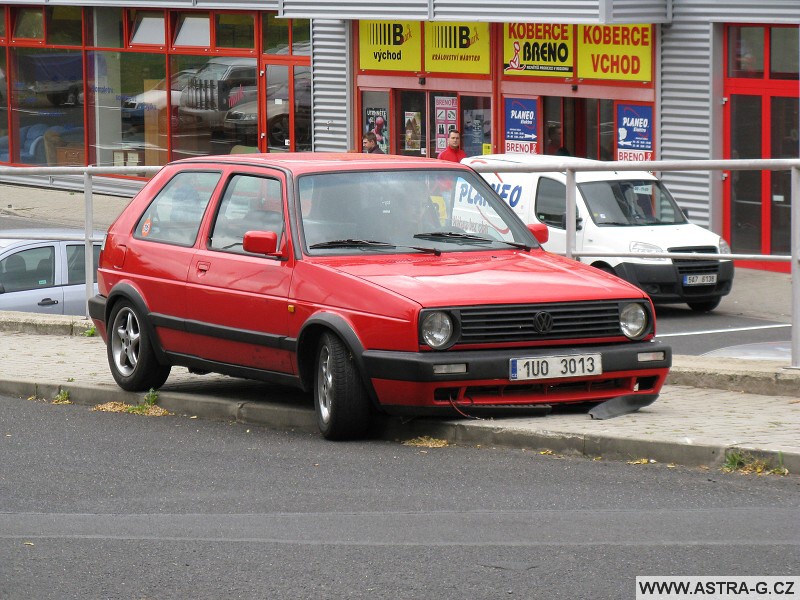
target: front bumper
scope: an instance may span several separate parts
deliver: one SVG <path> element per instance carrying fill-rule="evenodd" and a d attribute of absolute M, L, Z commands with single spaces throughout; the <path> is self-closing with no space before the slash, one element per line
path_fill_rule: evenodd
<path fill-rule="evenodd" d="M 706 261 L 679 262 L 674 263 L 670 262 L 659 264 L 621 263 L 614 267 L 615 273 L 621 278 L 644 290 L 655 303 L 705 302 L 717 299 L 728 294 L 731 290 L 734 276 L 734 261 Z M 708 273 L 717 273 L 717 284 L 707 285 L 687 286 L 683 285 L 683 276 L 687 274 L 705 274 Z M 697 266 L 692 265 L 696 262 Z"/>
<path fill-rule="evenodd" d="M 656 341 L 607 345 L 487 350 L 406 353 L 402 352 L 366 351 L 363 355 L 363 363 L 380 405 L 388 412 L 401 415 L 406 409 L 417 414 L 445 409 L 450 410 L 455 406 L 530 406 L 544 404 L 588 402 L 601 402 L 617 396 L 633 394 L 657 394 L 664 384 L 672 359 L 671 348 Z M 564 378 L 517 381 L 509 378 L 509 359 L 587 353 L 600 353 L 602 362 L 603 374 Z M 466 373 L 448 374 L 434 374 L 434 365 L 466 364 Z"/>

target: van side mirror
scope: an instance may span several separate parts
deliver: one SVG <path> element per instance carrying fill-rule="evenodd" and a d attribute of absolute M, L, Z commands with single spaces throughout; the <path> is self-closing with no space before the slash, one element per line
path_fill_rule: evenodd
<path fill-rule="evenodd" d="M 681 211 L 686 219 L 689 219 L 689 214 L 688 209 L 687 209 L 683 207 L 679 207 Z"/>
<path fill-rule="evenodd" d="M 532 223 L 527 225 L 528 228 L 540 244 L 544 244 L 548 241 L 549 237 L 549 230 L 545 224 L 539 223 Z"/>
<path fill-rule="evenodd" d="M 583 219 L 576 215 L 576 231 L 582 230 L 582 225 Z M 561 221 L 560 225 L 562 229 L 566 229 L 567 225 L 566 220 L 566 213 L 561 216 Z"/>
<path fill-rule="evenodd" d="M 282 254 L 278 249 L 278 235 L 273 231 L 249 231 L 244 234 L 243 243 L 243 249 L 247 252 L 271 256 L 282 256 Z"/>
<path fill-rule="evenodd" d="M 0 285 L 0 294 L 1 294 L 5 293 L 5 289 L 3 284 L 1 282 Z"/>

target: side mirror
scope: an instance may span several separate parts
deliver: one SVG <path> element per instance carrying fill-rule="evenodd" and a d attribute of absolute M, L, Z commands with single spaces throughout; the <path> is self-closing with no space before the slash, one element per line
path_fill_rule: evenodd
<path fill-rule="evenodd" d="M 247 252 L 271 256 L 281 256 L 281 252 L 278 251 L 278 237 L 276 233 L 272 231 L 249 231 L 245 233 L 243 241 L 243 249 Z"/>
<path fill-rule="evenodd" d="M 528 228 L 540 244 L 544 244 L 548 241 L 549 237 L 549 230 L 545 224 L 539 223 L 532 223 L 527 225 Z"/>
<path fill-rule="evenodd" d="M 0 285 L 0 294 L 1 294 L 5 293 L 5 289 L 3 284 L 1 282 Z"/>
<path fill-rule="evenodd" d="M 582 229 L 582 225 L 583 219 L 580 217 L 576 215 L 576 231 L 578 231 Z M 566 229 L 566 213 L 565 213 L 561 215 L 561 224 L 560 224 L 562 229 Z"/>
<path fill-rule="evenodd" d="M 680 209 L 686 219 L 689 219 L 689 213 L 688 209 L 684 208 L 685 207 L 680 207 Z"/>

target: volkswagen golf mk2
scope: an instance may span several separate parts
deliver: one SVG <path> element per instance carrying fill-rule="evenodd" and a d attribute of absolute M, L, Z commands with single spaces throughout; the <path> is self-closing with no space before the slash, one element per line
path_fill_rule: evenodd
<path fill-rule="evenodd" d="M 164 385 L 173 366 L 291 385 L 312 392 L 320 431 L 328 439 L 364 436 L 373 413 L 466 415 L 574 403 L 598 404 L 622 396 L 630 407 L 650 404 L 661 389 L 672 361 L 670 348 L 655 341 L 654 307 L 641 290 L 615 277 L 540 249 L 548 234 L 545 225 L 526 226 L 481 178 L 467 166 L 424 158 L 348 154 L 290 153 L 202 157 L 168 164 L 140 191 L 108 231 L 99 262 L 99 294 L 90 301 L 90 314 L 106 342 L 110 370 L 121 388 L 137 392 Z"/>

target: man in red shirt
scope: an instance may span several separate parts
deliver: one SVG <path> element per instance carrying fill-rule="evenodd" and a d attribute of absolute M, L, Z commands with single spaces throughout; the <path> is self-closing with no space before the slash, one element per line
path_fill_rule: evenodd
<path fill-rule="evenodd" d="M 447 142 L 448 145 L 446 149 L 441 152 L 438 156 L 439 159 L 446 160 L 453 162 L 459 162 L 466 157 L 466 153 L 460 148 L 460 142 L 461 136 L 458 130 L 453 129 L 449 131 Z"/>

